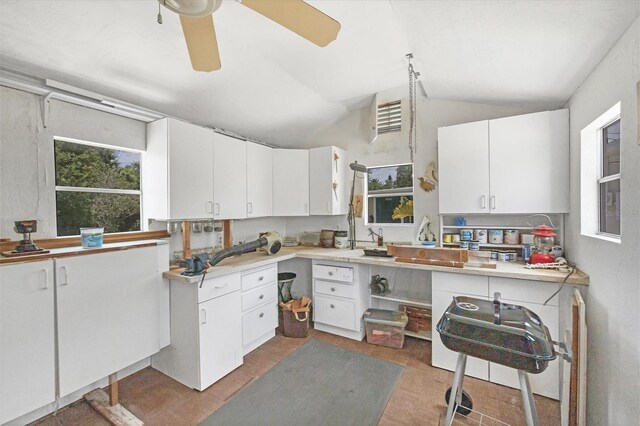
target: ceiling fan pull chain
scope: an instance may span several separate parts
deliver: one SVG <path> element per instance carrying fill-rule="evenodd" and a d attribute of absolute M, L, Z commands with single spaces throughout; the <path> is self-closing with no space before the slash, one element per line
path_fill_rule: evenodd
<path fill-rule="evenodd" d="M 414 140 L 415 118 L 415 74 L 411 60 L 413 56 L 412 54 L 407 54 L 406 57 L 408 58 L 409 94 L 409 109 L 410 113 L 409 134 L 409 142 L 410 158 L 412 164 L 414 160 Z"/>

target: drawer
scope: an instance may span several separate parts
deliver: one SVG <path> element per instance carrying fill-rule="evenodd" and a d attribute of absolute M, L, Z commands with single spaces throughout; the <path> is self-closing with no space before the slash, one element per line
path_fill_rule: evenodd
<path fill-rule="evenodd" d="M 460 273 L 455 273 L 435 272 L 432 272 L 432 291 L 436 291 L 447 292 L 455 294 L 477 296 L 484 298 L 488 297 L 489 293 L 488 277 L 484 276 L 462 274 Z"/>
<path fill-rule="evenodd" d="M 242 294 L 242 312 L 246 311 L 256 307 L 268 301 L 273 301 L 274 304 L 277 299 L 277 283 L 272 283 L 264 286 L 259 287 Z"/>
<path fill-rule="evenodd" d="M 246 291 L 263 285 L 269 283 L 277 281 L 277 265 L 274 265 L 252 272 L 242 274 L 242 286 L 241 284 L 242 291 Z"/>
<path fill-rule="evenodd" d="M 318 293 L 330 295 L 335 296 L 344 297 L 353 299 L 355 296 L 355 286 L 351 284 L 339 284 L 334 282 L 330 282 L 317 279 L 315 281 L 315 291 Z"/>
<path fill-rule="evenodd" d="M 360 330 L 359 322 L 361 314 L 356 319 L 355 304 L 353 301 L 337 299 L 323 296 L 316 296 L 314 303 L 314 321 L 346 329 L 358 331 Z"/>
<path fill-rule="evenodd" d="M 353 282 L 354 276 L 354 269 L 349 267 L 343 267 L 327 265 L 313 265 L 313 277 L 316 278 L 327 279 L 336 281 L 349 282 Z"/>
<path fill-rule="evenodd" d="M 235 273 L 208 279 L 205 278 L 205 280 L 202 286 L 198 288 L 198 301 L 199 303 L 224 295 L 240 289 L 240 274 Z M 196 285 L 200 284 L 193 284 Z"/>
<path fill-rule="evenodd" d="M 501 298 L 519 302 L 526 302 L 538 304 L 542 304 L 557 291 L 561 284 L 559 283 L 548 283 L 537 281 L 523 280 L 508 278 L 502 278 L 490 277 L 489 282 L 489 295 L 492 299 L 495 292 L 501 293 Z M 556 295 L 546 304 L 552 306 L 558 306 L 558 295 Z"/>
<path fill-rule="evenodd" d="M 243 345 L 247 345 L 277 327 L 278 323 L 278 311 L 275 299 L 274 301 L 247 312 L 242 315 L 242 327 Z"/>

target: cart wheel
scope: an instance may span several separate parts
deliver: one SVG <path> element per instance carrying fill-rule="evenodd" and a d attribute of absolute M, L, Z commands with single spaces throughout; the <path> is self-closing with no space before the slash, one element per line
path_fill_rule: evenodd
<path fill-rule="evenodd" d="M 456 405 L 456 412 L 462 415 L 466 416 L 471 413 L 472 407 L 473 409 L 473 404 L 470 395 L 466 391 L 462 390 L 462 398 L 461 405 Z M 452 390 L 450 386 L 445 393 L 445 400 L 449 405 L 450 396 Z"/>

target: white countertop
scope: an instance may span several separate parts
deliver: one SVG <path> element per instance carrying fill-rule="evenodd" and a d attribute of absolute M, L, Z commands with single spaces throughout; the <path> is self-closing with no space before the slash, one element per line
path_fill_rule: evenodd
<path fill-rule="evenodd" d="M 302 247 L 282 248 L 279 253 L 270 256 L 263 252 L 254 252 L 232 257 L 225 259 L 215 266 L 208 269 L 205 279 L 259 267 L 294 258 L 302 258 L 391 267 L 488 276 L 550 282 L 563 282 L 568 273 L 549 270 L 534 270 L 525 268 L 524 264 L 519 262 L 497 262 L 496 269 L 492 269 L 472 267 L 457 268 L 398 262 L 392 257 L 381 257 L 365 256 L 362 249 L 346 249 Z M 165 278 L 190 283 L 200 283 L 202 275 L 190 277 L 180 275 L 182 268 L 163 273 Z M 567 279 L 566 283 L 587 285 L 590 277 L 578 270 Z"/>

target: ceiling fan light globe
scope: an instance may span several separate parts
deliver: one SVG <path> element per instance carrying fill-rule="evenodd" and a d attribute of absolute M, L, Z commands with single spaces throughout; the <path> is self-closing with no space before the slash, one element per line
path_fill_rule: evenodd
<path fill-rule="evenodd" d="M 211 14 L 220 7 L 222 0 L 158 0 L 160 4 L 166 7 L 170 10 L 180 15 L 191 17 L 203 17 Z"/>

